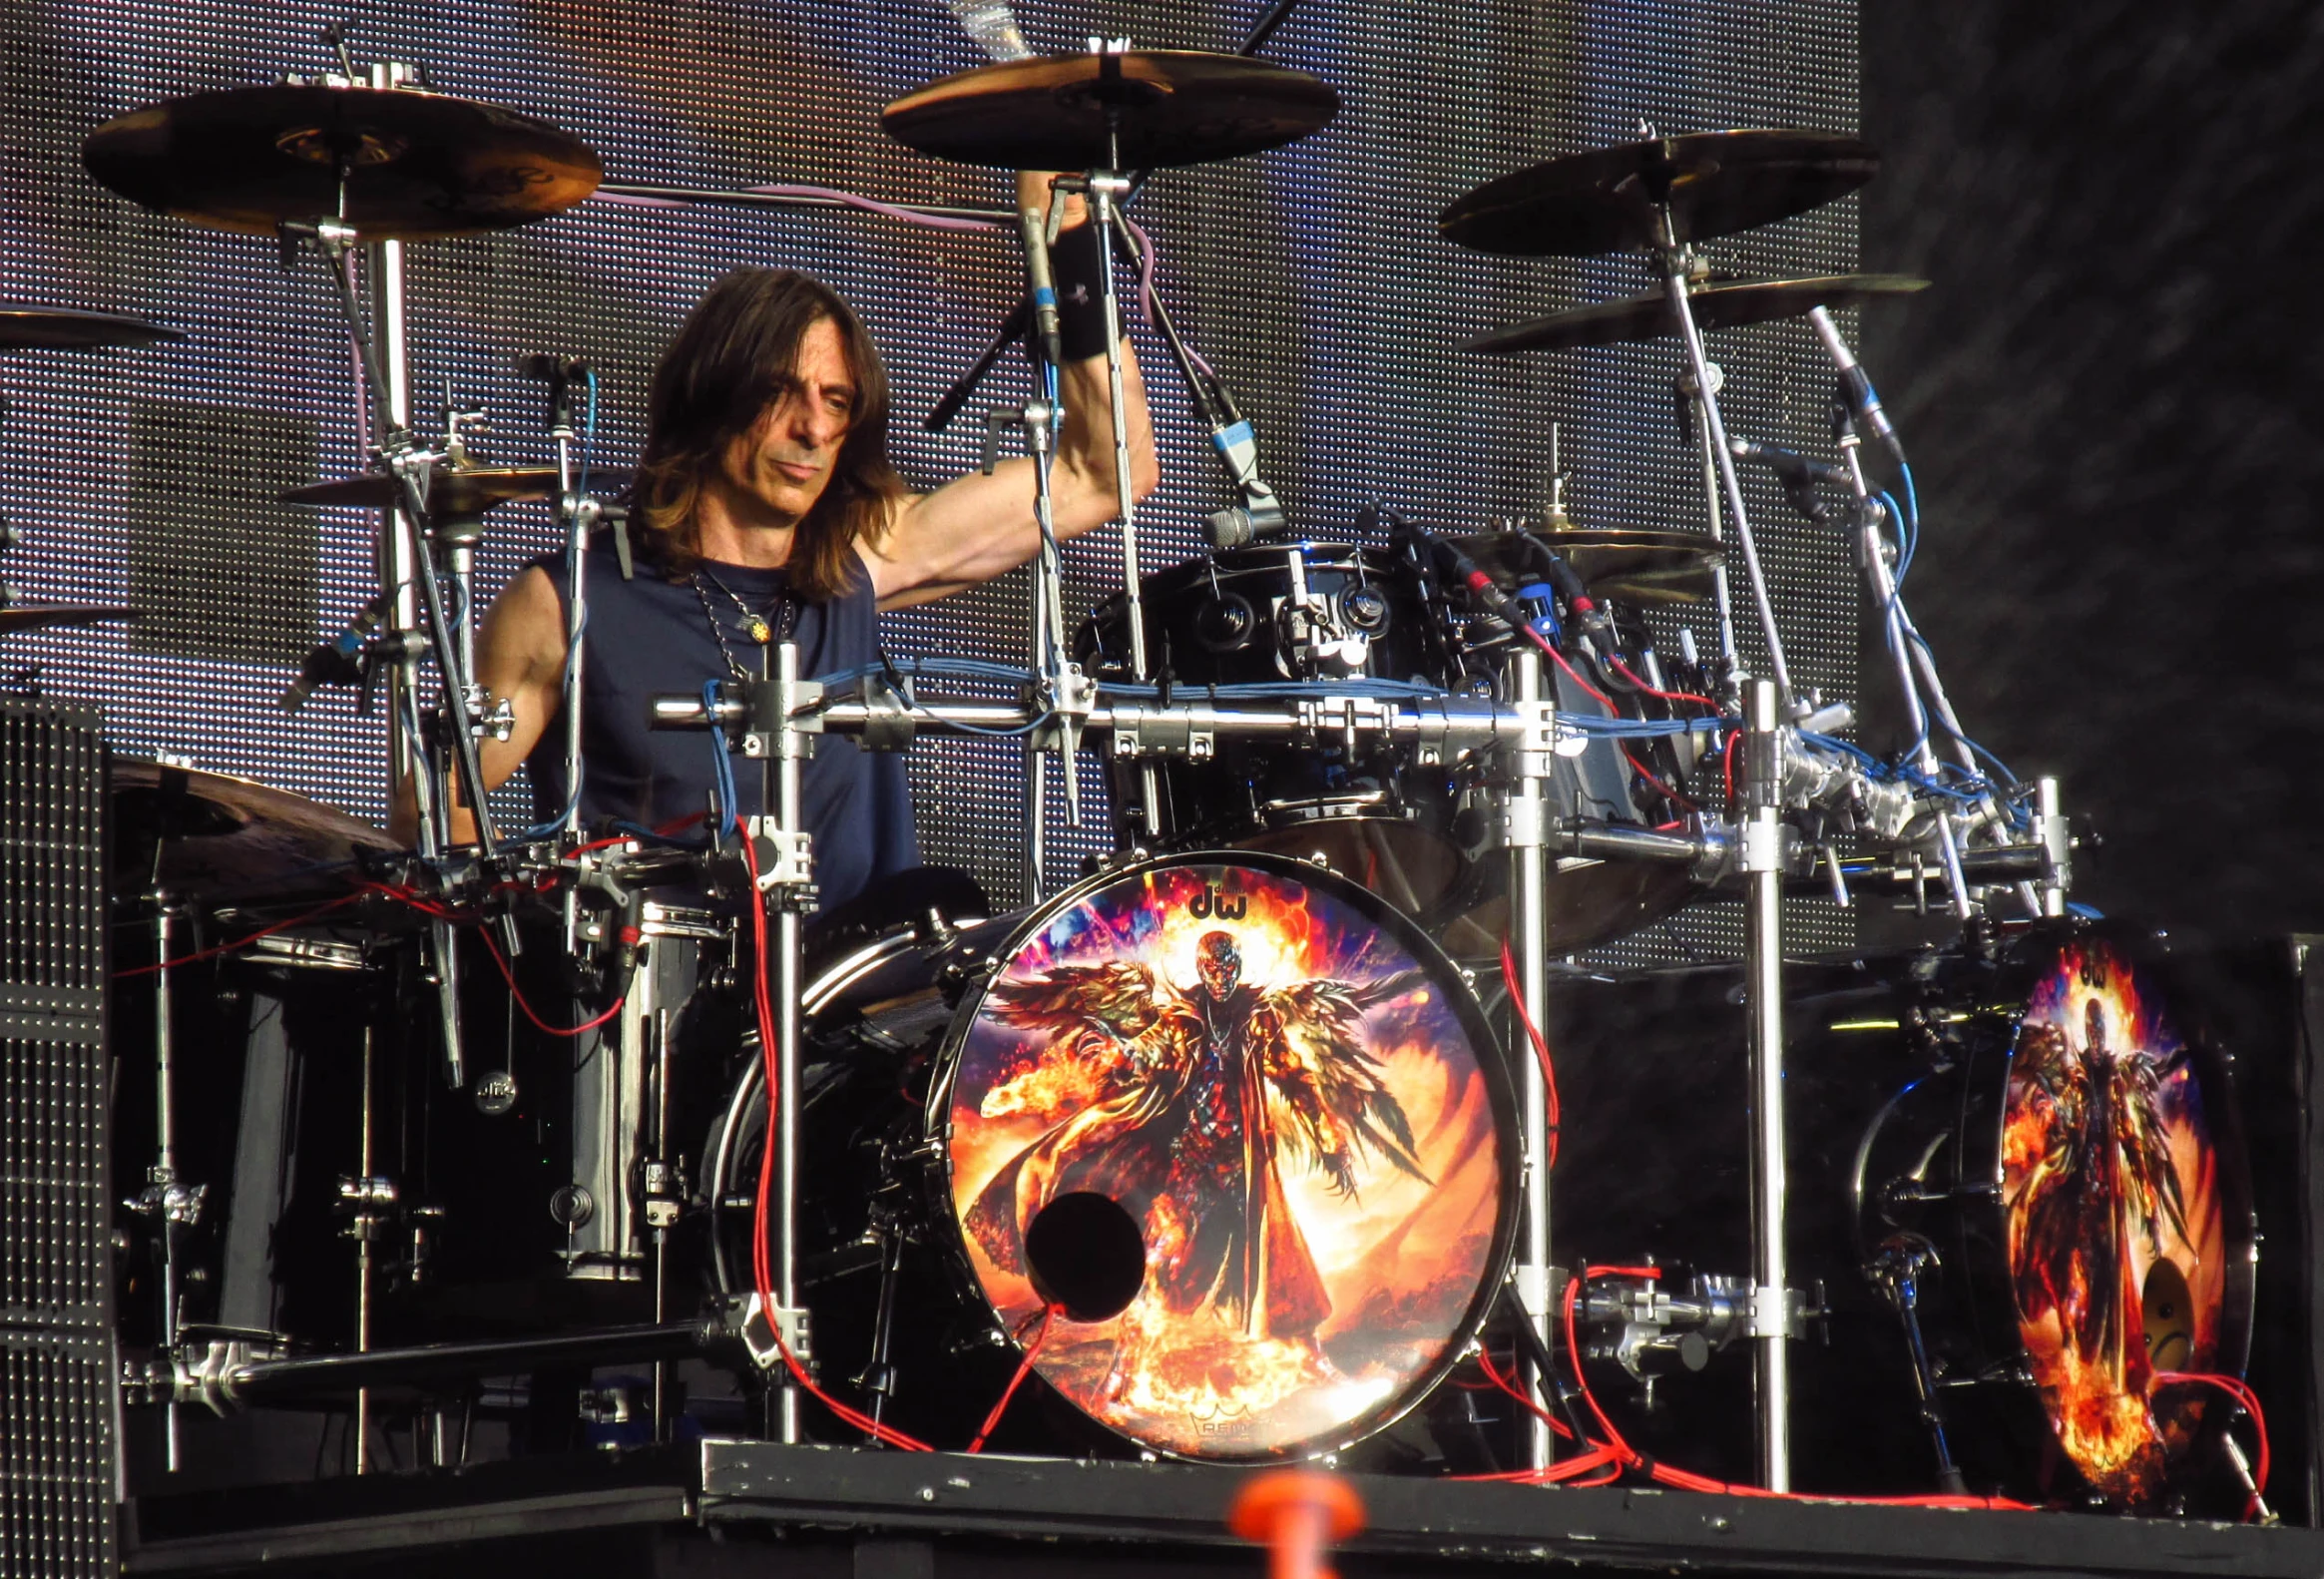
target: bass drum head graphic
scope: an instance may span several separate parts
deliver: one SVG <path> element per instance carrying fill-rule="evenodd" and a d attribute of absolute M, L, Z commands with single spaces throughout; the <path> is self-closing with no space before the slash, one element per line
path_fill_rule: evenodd
<path fill-rule="evenodd" d="M 1152 1452 L 1189 1458 L 1249 1461 L 1333 1450 L 1381 1429 L 1418 1401 L 1449 1369 L 1480 1322 L 1508 1262 L 1521 1164 L 1507 1076 L 1481 1010 L 1461 976 L 1414 926 L 1366 891 L 1306 863 L 1260 855 L 1195 853 L 1164 858 L 1095 878 L 1038 910 L 999 952 L 991 978 L 962 1002 L 931 1104 L 964 1253 L 981 1295 L 1045 1380 L 1089 1417 Z"/>

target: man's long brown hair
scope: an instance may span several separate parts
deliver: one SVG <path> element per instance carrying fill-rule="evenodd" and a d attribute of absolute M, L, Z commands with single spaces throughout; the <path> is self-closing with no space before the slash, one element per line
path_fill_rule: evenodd
<path fill-rule="evenodd" d="M 698 501 L 702 484 L 733 439 L 750 430 L 786 385 L 805 333 L 824 317 L 838 326 L 855 389 L 855 402 L 826 489 L 797 528 L 788 564 L 789 586 L 802 599 L 821 601 L 843 595 L 862 574 L 854 543 L 877 543 L 886 529 L 892 501 L 906 489 L 886 458 L 889 391 L 877 350 L 853 309 L 827 285 L 794 269 L 737 268 L 715 282 L 685 320 L 657 363 L 650 388 L 647 435 L 633 495 L 647 543 L 670 577 L 681 581 L 699 563 Z"/>

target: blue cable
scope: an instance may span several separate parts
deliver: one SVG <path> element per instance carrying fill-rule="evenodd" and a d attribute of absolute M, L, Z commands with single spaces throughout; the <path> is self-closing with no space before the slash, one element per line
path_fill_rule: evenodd
<path fill-rule="evenodd" d="M 737 824 L 740 815 L 730 757 L 724 732 L 713 725 L 708 734 L 713 754 L 713 795 L 718 823 L 711 835 L 713 849 L 723 843 L 725 834 Z M 714 719 L 720 696 L 720 682 L 712 678 L 703 683 L 701 694 L 705 712 Z"/>

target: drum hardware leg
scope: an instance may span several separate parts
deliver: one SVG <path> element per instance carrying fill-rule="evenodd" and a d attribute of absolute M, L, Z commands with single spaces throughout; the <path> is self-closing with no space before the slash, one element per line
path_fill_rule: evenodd
<path fill-rule="evenodd" d="M 156 1152 L 143 1190 L 125 1206 L 152 1226 L 157 1265 L 158 1352 L 174 1355 L 179 1344 L 182 1287 L 191 1280 L 180 1268 L 180 1249 L 186 1232 L 201 1220 L 208 1185 L 189 1185 L 179 1177 L 175 1121 L 175 1050 L 172 971 L 179 915 L 166 892 L 158 889 L 146 896 L 154 908 L 155 962 Z M 177 1402 L 167 1404 L 165 1431 L 166 1467 L 173 1474 L 182 1466 Z"/>
<path fill-rule="evenodd" d="M 2059 783 L 2053 776 L 2037 780 L 2036 837 L 2048 851 L 2048 869 L 2039 886 L 2041 915 L 2059 918 L 2067 913 L 2067 897 L 2071 887 L 2071 863 L 2073 840 L 2070 823 L 2062 811 Z"/>
<path fill-rule="evenodd" d="M 1704 445 L 1709 450 L 1744 563 L 1768 660 L 1777 687 L 1788 707 L 1792 689 L 1780 635 L 1723 424 L 1716 385 L 1689 302 L 1690 253 L 1677 239 L 1668 205 L 1657 203 L 1654 214 L 1657 237 L 1654 246 L 1667 298 L 1683 344 L 1692 383 L 1689 395 L 1696 411 Z M 1731 640 L 1731 627 L 1722 628 L 1722 640 Z"/>
<path fill-rule="evenodd" d="M 1951 1454 L 1938 1399 L 1938 1384 L 1917 1314 L 1921 1276 L 1940 1262 L 1935 1245 L 1918 1234 L 1902 1233 L 1885 1240 L 1866 1269 L 1866 1275 L 1894 1309 L 1902 1327 L 1913 1371 L 1920 1416 L 1928 1431 L 1937 1464 L 1937 1479 L 1941 1492 L 1966 1496 L 1967 1483 Z"/>
<path fill-rule="evenodd" d="M 885 1406 L 897 1389 L 898 1375 L 891 1361 L 895 1298 L 900 1279 L 905 1235 L 892 1224 L 880 1231 L 882 1242 L 881 1282 L 876 1313 L 871 1358 L 856 1382 L 870 1397 L 869 1415 L 874 1422 L 884 1424 Z"/>
<path fill-rule="evenodd" d="M 670 1157 L 670 1062 L 673 1011 L 662 1006 L 655 1012 L 656 1039 L 655 1070 L 652 1102 L 653 1154 L 646 1162 L 642 1179 L 646 1218 L 651 1234 L 654 1320 L 659 1324 L 668 1319 L 669 1234 L 680 1218 L 686 1193 L 685 1181 Z M 652 1440 L 663 1442 L 669 1421 L 670 1369 L 668 1361 L 657 1361 L 652 1372 Z"/>
<path fill-rule="evenodd" d="M 1768 1490 L 1790 1490 L 1788 1309 L 1783 1068 L 1782 896 L 1785 856 L 1779 792 L 1778 687 L 1757 679 L 1747 687 L 1741 783 L 1744 820 L 1741 864 L 1748 890 L 1746 937 L 1750 1081 L 1753 1272 L 1752 1307 L 1760 1474 Z"/>
<path fill-rule="evenodd" d="M 1508 784 L 1500 837 L 1508 853 L 1512 952 L 1518 965 L 1517 991 L 1530 1014 L 1540 1015 L 1546 994 L 1547 791 L 1556 742 L 1554 700 L 1545 696 L 1542 660 L 1534 650 L 1519 648 L 1508 665 L 1512 704 L 1521 718 L 1518 740 L 1504 748 Z M 1525 1151 L 1524 1216 L 1514 1277 L 1515 1295 L 1524 1314 L 1521 1323 L 1534 1333 L 1546 1358 L 1552 1316 L 1550 1136 L 1547 1115 L 1547 1085 L 1523 1024 L 1511 1025 L 1510 1045 L 1518 1049 Z M 1555 1454 L 1554 1440 L 1547 1422 L 1531 1419 L 1525 1457 L 1529 1467 L 1548 1467 Z M 1555 1385 L 1555 1370 L 1536 1362 L 1531 1379 L 1537 1401 L 1546 1403 Z"/>

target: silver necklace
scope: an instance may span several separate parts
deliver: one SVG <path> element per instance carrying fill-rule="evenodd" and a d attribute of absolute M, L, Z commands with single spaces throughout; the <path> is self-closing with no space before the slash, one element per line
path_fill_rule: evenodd
<path fill-rule="evenodd" d="M 772 620 L 750 606 L 711 572 L 697 567 L 691 581 L 731 678 L 739 682 L 751 679 L 729 646 L 724 622 L 720 619 L 702 584 L 705 577 L 734 607 L 741 617 L 739 634 L 759 647 L 791 640 L 796 624 L 799 604 L 786 592 L 777 594 Z"/>

